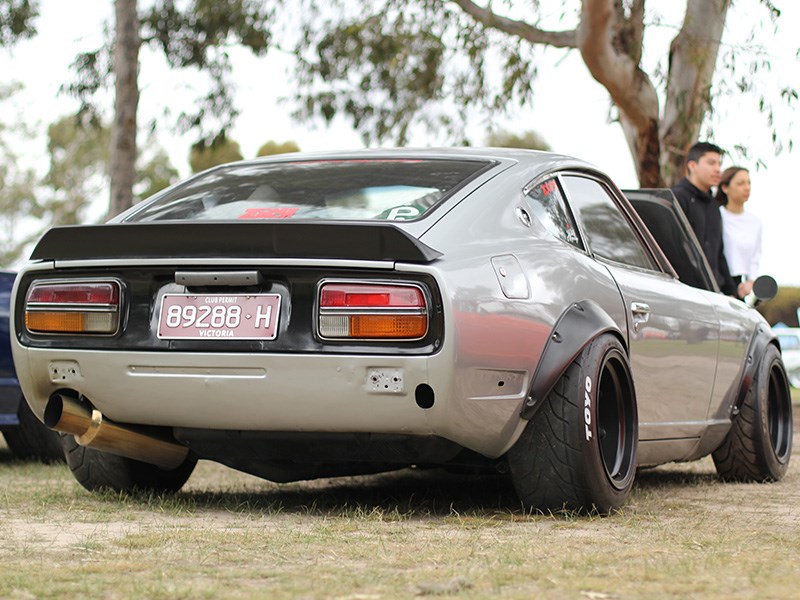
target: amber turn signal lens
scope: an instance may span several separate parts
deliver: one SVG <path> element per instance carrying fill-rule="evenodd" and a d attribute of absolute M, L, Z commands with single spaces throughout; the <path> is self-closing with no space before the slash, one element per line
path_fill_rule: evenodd
<path fill-rule="evenodd" d="M 117 328 L 117 315 L 109 313 L 75 312 L 45 311 L 29 311 L 25 313 L 26 326 L 29 331 L 36 333 L 113 333 Z"/>
<path fill-rule="evenodd" d="M 426 315 L 359 315 L 350 317 L 350 329 L 352 337 L 367 338 L 403 338 L 408 339 L 421 338 L 426 334 L 428 326 L 428 320 Z"/>
<path fill-rule="evenodd" d="M 43 312 L 26 312 L 26 326 L 29 331 L 38 332 L 46 332 L 67 333 L 82 332 L 84 329 L 84 317 L 83 313 Z"/>

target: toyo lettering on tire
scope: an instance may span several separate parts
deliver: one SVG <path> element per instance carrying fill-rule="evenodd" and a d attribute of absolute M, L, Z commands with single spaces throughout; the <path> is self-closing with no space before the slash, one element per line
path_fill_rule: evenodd
<path fill-rule="evenodd" d="M 719 476 L 725 481 L 764 482 L 780 480 L 786 472 L 791 454 L 793 430 L 791 398 L 787 380 L 779 351 L 775 346 L 769 345 L 762 356 L 738 413 L 733 419 L 731 428 L 722 444 L 712 455 Z"/>
<path fill-rule="evenodd" d="M 604 333 L 591 341 L 567 369 L 508 454 L 508 460 L 513 482 L 519 496 L 527 509 L 545 512 L 568 510 L 606 514 L 620 507 L 629 493 L 635 476 L 638 427 L 636 400 L 627 355 L 617 337 Z"/>
<path fill-rule="evenodd" d="M 63 435 L 62 440 L 66 462 L 77 481 L 86 489 L 90 491 L 105 489 L 121 492 L 152 492 L 158 494 L 167 494 L 177 492 L 186 482 L 195 468 L 197 461 L 191 453 L 186 461 L 175 469 L 166 470 L 154 465 L 79 445 L 73 435 Z"/>

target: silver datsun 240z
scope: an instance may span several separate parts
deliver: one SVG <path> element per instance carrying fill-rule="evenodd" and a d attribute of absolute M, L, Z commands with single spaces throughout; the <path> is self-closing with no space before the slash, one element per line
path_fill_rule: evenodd
<path fill-rule="evenodd" d="M 792 422 L 789 386 L 773 332 L 756 310 L 719 292 L 690 228 L 668 191 L 621 192 L 607 176 L 582 161 L 556 154 L 494 149 L 368 151 L 287 155 L 220 166 L 193 177 L 139 204 L 105 225 L 54 228 L 43 236 L 17 279 L 12 322 L 13 349 L 20 383 L 35 414 L 65 436 L 68 464 L 86 489 L 177 491 L 200 459 L 208 459 L 277 482 L 385 471 L 413 465 L 508 472 L 525 508 L 610 512 L 624 504 L 638 467 L 712 456 L 722 479 L 771 482 L 784 476 L 791 452 Z"/>

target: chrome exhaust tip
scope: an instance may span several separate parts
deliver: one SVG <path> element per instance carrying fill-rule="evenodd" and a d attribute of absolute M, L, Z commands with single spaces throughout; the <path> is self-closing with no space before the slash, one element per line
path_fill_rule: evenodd
<path fill-rule="evenodd" d="M 165 469 L 175 469 L 185 462 L 189 452 L 188 448 L 170 440 L 149 432 L 143 432 L 132 426 L 121 425 L 107 419 L 101 412 L 63 391 L 51 395 L 45 408 L 44 421 L 46 426 L 56 431 L 73 435 L 78 444 L 132 459 L 156 465 Z"/>

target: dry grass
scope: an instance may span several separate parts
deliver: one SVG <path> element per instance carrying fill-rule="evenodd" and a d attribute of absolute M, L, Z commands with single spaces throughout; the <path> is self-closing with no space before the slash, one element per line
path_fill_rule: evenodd
<path fill-rule="evenodd" d="M 780 484 L 719 484 L 710 460 L 643 471 L 624 511 L 610 518 L 528 516 L 520 511 L 509 483 L 501 478 L 480 478 L 408 470 L 392 474 L 277 486 L 210 463 L 201 463 L 183 492 L 169 498 L 92 495 L 80 489 L 64 467 L 15 462 L 4 447 L 0 449 L 0 539 L 0 597 L 25 599 L 65 597 L 126 598 L 310 598 L 385 599 L 427 596 L 462 598 L 573 598 L 595 600 L 610 598 L 794 598 L 800 577 L 800 508 L 800 471 L 795 464 Z"/>

